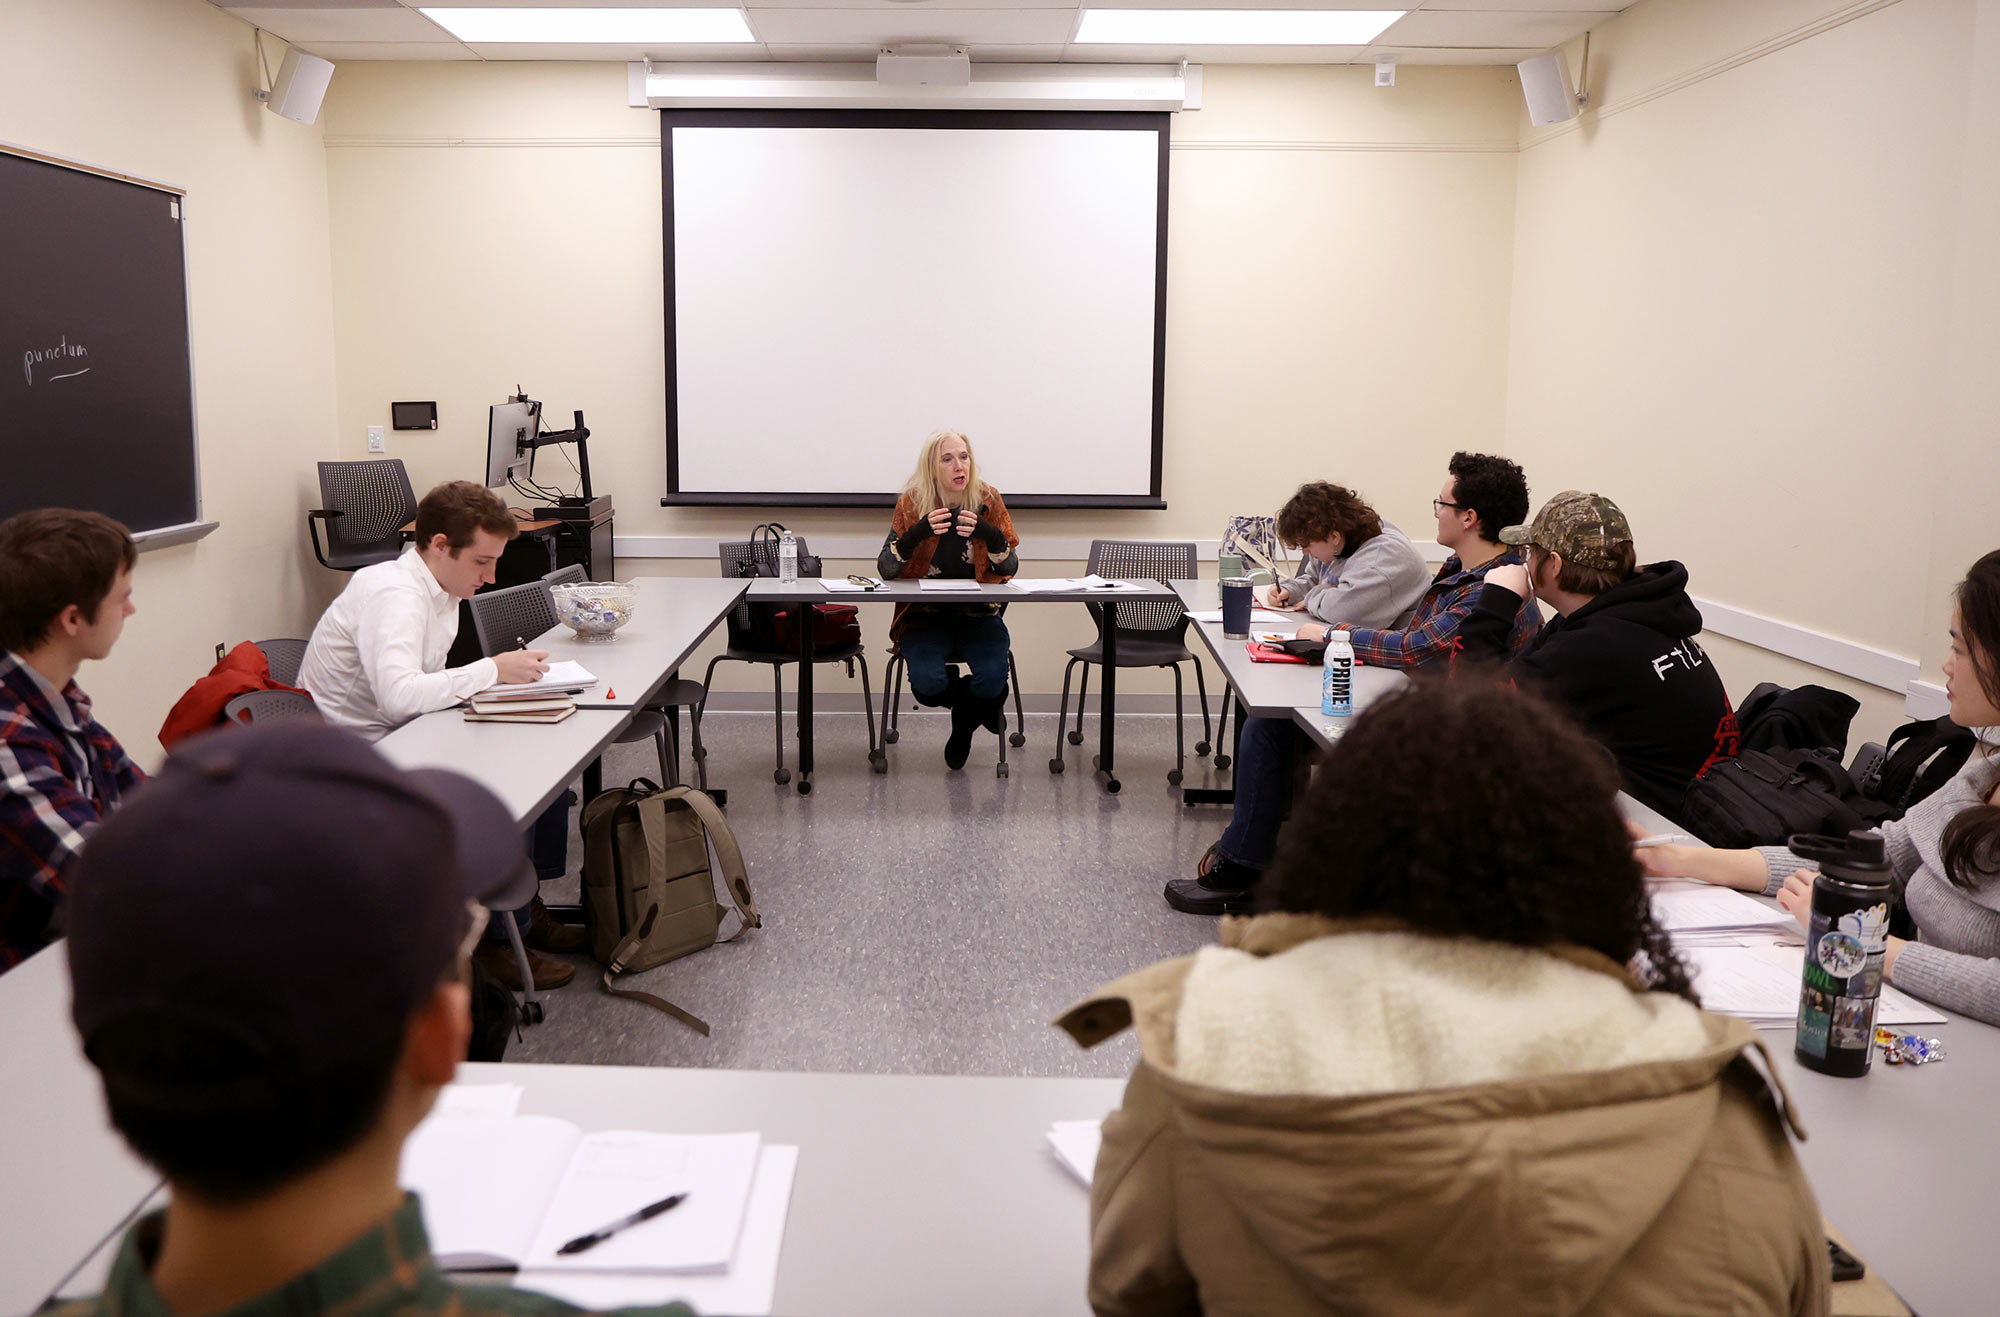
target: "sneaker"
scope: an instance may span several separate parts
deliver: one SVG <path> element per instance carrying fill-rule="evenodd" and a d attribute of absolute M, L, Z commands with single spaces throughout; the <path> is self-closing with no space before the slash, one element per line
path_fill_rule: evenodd
<path fill-rule="evenodd" d="M 472 959 L 504 986 L 515 993 L 524 991 L 516 956 L 509 942 L 485 942 L 475 951 Z M 545 957 L 530 950 L 526 955 L 536 991 L 552 990 L 567 984 L 575 976 L 575 966 Z"/>
<path fill-rule="evenodd" d="M 962 698 L 951 707 L 952 731 L 945 747 L 944 756 L 948 769 L 955 771 L 962 769 L 968 758 L 974 733 L 980 725 L 981 715 L 976 703 L 968 698 Z"/>
<path fill-rule="evenodd" d="M 581 924 L 568 924 L 556 919 L 538 895 L 532 901 L 530 907 L 530 924 L 524 935 L 524 941 L 529 949 L 562 954 L 573 954 L 585 951 L 589 944 L 589 934 Z"/>
<path fill-rule="evenodd" d="M 1165 900 L 1173 909 L 1186 913 L 1208 916 L 1231 914 L 1248 914 L 1252 912 L 1250 888 L 1231 890 L 1214 888 L 1204 885 L 1200 879 L 1181 878 L 1168 881 L 1164 889 Z"/>

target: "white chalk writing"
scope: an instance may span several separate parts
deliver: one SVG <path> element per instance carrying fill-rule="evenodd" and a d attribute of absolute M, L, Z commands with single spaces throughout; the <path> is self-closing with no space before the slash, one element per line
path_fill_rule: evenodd
<path fill-rule="evenodd" d="M 88 355 L 87 349 L 81 344 L 71 344 L 65 335 L 55 346 L 44 348 L 31 348 L 25 351 L 23 357 L 24 374 L 28 385 L 32 387 L 35 382 L 35 367 L 45 363 L 55 363 L 66 364 Z M 89 367 L 85 366 L 67 373 L 51 376 L 49 382 L 88 373 Z"/>

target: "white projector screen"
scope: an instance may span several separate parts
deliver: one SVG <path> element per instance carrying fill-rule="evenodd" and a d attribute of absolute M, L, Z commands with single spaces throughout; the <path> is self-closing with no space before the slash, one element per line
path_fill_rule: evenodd
<path fill-rule="evenodd" d="M 668 504 L 888 506 L 904 482 L 928 433 L 947 426 L 969 435 L 984 477 L 1015 506 L 1165 506 L 1160 498 L 1168 115 L 1123 113 L 663 110 Z"/>

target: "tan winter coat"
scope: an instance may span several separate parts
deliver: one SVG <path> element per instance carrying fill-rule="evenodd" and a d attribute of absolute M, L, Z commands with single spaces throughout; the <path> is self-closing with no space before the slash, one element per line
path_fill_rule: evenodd
<path fill-rule="evenodd" d="M 1607 957 L 1572 947 L 1549 952 L 1421 936 L 1390 924 L 1272 915 L 1223 922 L 1222 945 L 1125 976 L 1056 1021 L 1086 1047 L 1136 1026 L 1142 1054 L 1120 1109 L 1106 1120 L 1091 1196 L 1091 1303 L 1098 1313 L 1278 1317 L 1294 1314 L 1499 1314 L 1540 1317 L 1826 1313 L 1831 1279 L 1818 1208 L 1787 1141 L 1788 1102 L 1745 1055 L 1759 1045 L 1748 1025 L 1636 987 Z"/>

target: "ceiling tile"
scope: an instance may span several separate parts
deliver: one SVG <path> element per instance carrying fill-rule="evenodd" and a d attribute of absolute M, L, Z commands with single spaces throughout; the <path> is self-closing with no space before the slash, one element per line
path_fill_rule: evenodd
<path fill-rule="evenodd" d="M 343 61 L 468 61 L 478 58 L 471 50 L 456 42 L 316 42 L 302 44 L 302 49 L 336 63 Z"/>
<path fill-rule="evenodd" d="M 1085 45 L 1071 44 L 1066 48 L 1063 63 L 1118 63 L 1175 64 L 1184 58 L 1196 64 L 1291 64 L 1308 65 L 1349 63 L 1358 57 L 1367 47 L 1349 45 L 1333 46 L 1171 46 Z"/>
<path fill-rule="evenodd" d="M 1078 0 L 1015 0 L 996 4 L 996 0 L 928 0 L 915 4 L 902 0 L 764 0 L 763 7 L 791 10 L 837 9 L 879 11 L 888 13 L 935 12 L 949 10 L 1004 8 L 1010 10 L 1060 9 L 1074 12 L 1079 7 Z M 723 0 L 708 0 L 717 4 Z"/>
<path fill-rule="evenodd" d="M 448 34 L 417 12 L 402 8 L 291 8 L 259 6 L 231 10 L 237 17 L 290 42 L 343 41 L 384 42 L 449 40 Z"/>
<path fill-rule="evenodd" d="M 894 9 L 783 9 L 751 8 L 748 13 L 751 30 L 760 40 L 770 44 L 825 45 L 940 43 L 959 45 L 1041 45 L 1067 43 L 1076 20 L 1074 10 L 1034 9 L 1012 10 L 979 9 L 925 10 L 905 6 Z"/>
<path fill-rule="evenodd" d="M 1545 50 L 1579 34 L 1616 14 L 1609 10 L 1562 12 L 1447 12 L 1424 10 L 1411 12 L 1380 35 L 1376 44 L 1412 47 L 1532 47 Z"/>
<path fill-rule="evenodd" d="M 1638 0 L 1426 0 L 1426 2 L 1394 7 L 1420 8 L 1427 12 L 1473 11 L 1484 12 L 1509 11 L 1574 12 L 1600 13 L 1606 11 L 1620 11 L 1631 7 Z"/>
<path fill-rule="evenodd" d="M 250 9 L 341 9 L 396 8 L 401 7 L 401 0 L 210 0 L 220 8 L 235 13 Z"/>
<path fill-rule="evenodd" d="M 1402 48 L 1390 46 L 1370 46 L 1359 57 L 1359 62 L 1370 63 L 1380 57 L 1392 57 L 1403 63 L 1414 65 L 1500 66 L 1513 65 L 1547 52 L 1548 47 L 1516 48 L 1493 48 L 1475 47 L 1453 48 Z"/>
<path fill-rule="evenodd" d="M 467 43 L 468 48 L 483 59 L 496 62 L 517 61 L 559 61 L 633 63 L 649 58 L 657 62 L 734 62 L 757 61 L 767 58 L 764 47 L 758 43 L 707 44 L 659 47 L 645 47 L 633 45 L 496 43 Z"/>
<path fill-rule="evenodd" d="M 874 44 L 830 45 L 803 45 L 787 44 L 768 46 L 771 59 L 787 62 L 866 63 L 872 65 L 881 48 Z M 1055 63 L 1062 57 L 1064 47 L 1059 44 L 1025 45 L 974 45 L 968 48 L 974 64 L 999 63 Z"/>

